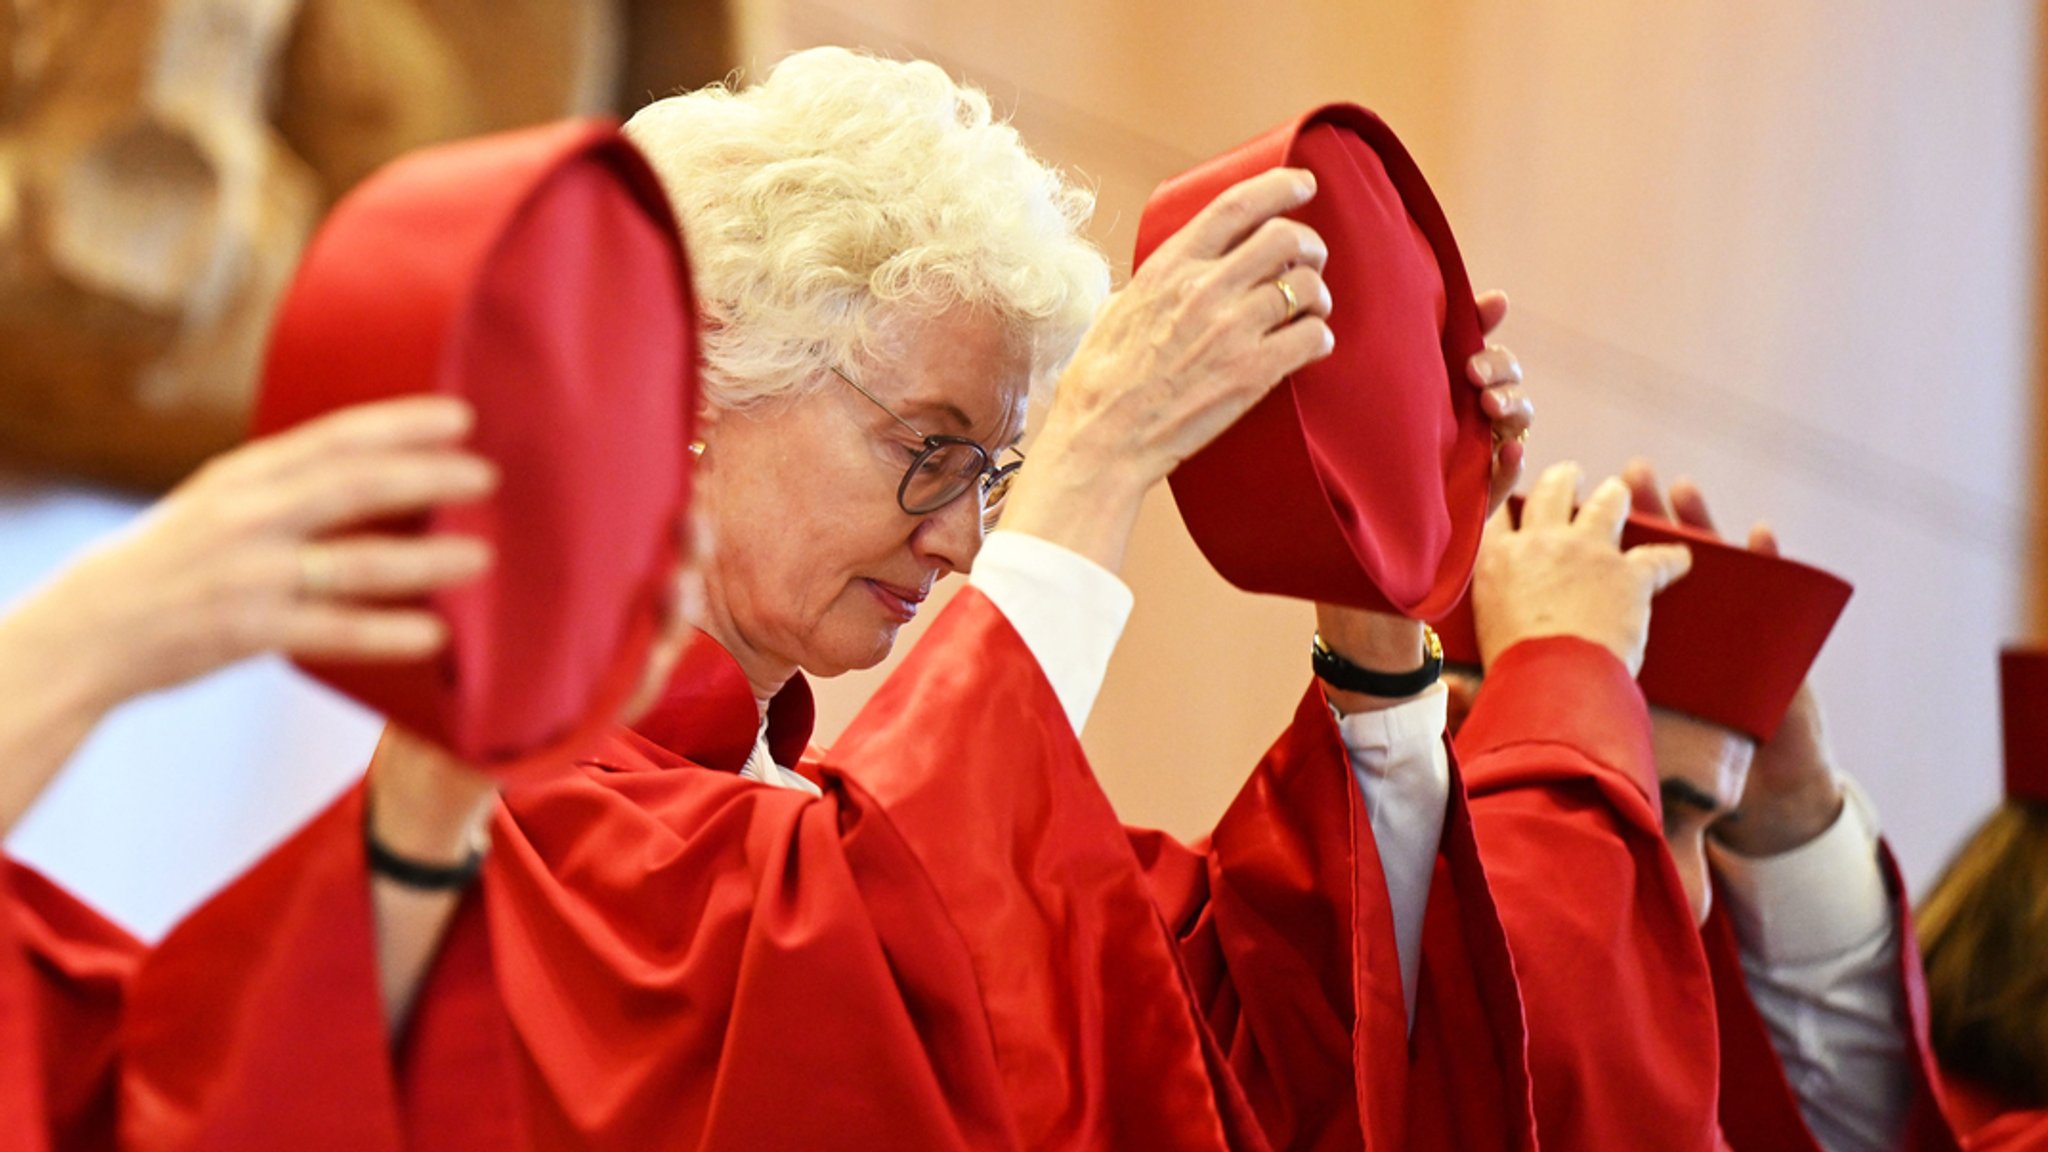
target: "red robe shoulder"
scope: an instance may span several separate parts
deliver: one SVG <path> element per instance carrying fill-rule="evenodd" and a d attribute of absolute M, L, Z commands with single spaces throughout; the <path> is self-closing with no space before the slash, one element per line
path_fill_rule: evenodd
<path fill-rule="evenodd" d="M 763 787 L 734 775 L 753 740 L 753 711 L 744 679 L 722 652 L 693 668 L 695 705 L 667 713 L 664 744 L 622 732 L 572 769 L 506 790 L 480 891 L 459 912 L 401 1045 L 387 1046 L 378 1013 L 371 915 L 360 844 L 360 796 L 351 796 L 171 935 L 140 979 L 125 1094 L 134 1149 L 245 1148 L 255 1132 L 270 1146 L 345 1149 L 907 1147 L 1260 1147 L 1240 1100 L 1218 1086 L 1215 1061 L 1142 870 L 1088 770 L 1051 688 L 999 611 L 972 591 L 963 592 L 816 772 L 825 797 Z"/>
<path fill-rule="evenodd" d="M 1120 828 L 1036 663 L 992 603 L 964 591 L 830 754 L 805 767 L 825 786 L 823 798 L 763 787 L 734 776 L 754 738 L 745 680 L 722 652 L 688 669 L 685 705 L 665 710 L 656 741 L 622 732 L 571 769 L 507 790 L 481 888 L 457 916 L 401 1044 L 387 1045 L 379 1019 L 358 797 L 351 796 L 171 936 L 141 978 L 125 1091 L 136 1149 L 238 1148 L 253 1132 L 300 1149 L 805 1147 L 1263 1149 L 1534 1148 L 1535 1105 L 1508 909 L 1482 861 L 1481 819 L 1455 782 L 1428 910 L 1413 1043 L 1408 1037 L 1383 876 L 1346 753 L 1316 690 L 1202 848 Z M 1500 773 L 1586 781 L 1592 801 L 1623 785 L 1590 735 L 1579 748 L 1505 749 Z"/>
<path fill-rule="evenodd" d="M 113 1107 L 118 1067 L 116 1038 L 128 983 L 143 950 L 140 942 L 32 869 L 10 860 L 4 865 L 6 908 L 0 916 L 0 1051 L 6 1054 L 0 1074 L 0 1151 L 19 1152 L 111 1150 L 114 1146 Z"/>

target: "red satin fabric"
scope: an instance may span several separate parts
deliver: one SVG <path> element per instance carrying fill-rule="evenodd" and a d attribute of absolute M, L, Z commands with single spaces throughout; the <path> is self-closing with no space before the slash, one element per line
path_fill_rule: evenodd
<path fill-rule="evenodd" d="M 1631 514 L 1624 525 L 1621 546 L 1678 543 L 1689 547 L 1693 565 L 1685 578 L 1658 595 L 1639 681 L 1649 701 L 1747 734 L 1760 742 L 1771 739 L 1854 590 L 1848 583 L 1825 571 L 1788 559 L 1756 553 L 1700 531 L 1653 516 Z M 1481 662 L 1469 596 L 1435 622 L 1447 663 L 1477 665 Z M 1520 518 L 1521 497 L 1509 500 L 1509 515 Z"/>
<path fill-rule="evenodd" d="M 1970 1152 L 2048 1152 L 2048 1111 L 2036 1111 L 2006 1114 L 1971 1132 L 1965 1140 L 1964 1147 Z"/>
<path fill-rule="evenodd" d="M 1413 1043 L 1409 1039 L 1391 916 L 1369 818 L 1322 690 L 1311 685 L 1286 733 L 1273 746 L 1219 824 L 1204 852 L 1189 850 L 1153 833 L 1132 833 L 1169 923 L 1179 927 L 1182 952 L 1204 1015 L 1273 1147 L 1348 1149 L 1520 1149 L 1534 1146 L 1520 1006 L 1510 958 L 1456 779 L 1426 916 L 1420 996 Z"/>
<path fill-rule="evenodd" d="M 684 707 L 666 708 L 647 736 L 620 732 L 572 770 L 508 790 L 481 891 L 458 915 L 397 1053 L 383 1049 L 360 842 L 360 797 L 352 795 L 169 937 L 138 982 L 124 1097 L 131 1149 L 245 1148 L 253 1138 L 296 1149 L 1041 1148 L 1534 1148 L 1514 973 L 1464 805 L 1453 803 L 1429 914 L 1416 1042 L 1407 1042 L 1384 885 L 1362 804 L 1329 713 L 1315 690 L 1202 852 L 1119 826 L 1065 725 L 1048 684 L 995 607 L 967 590 L 815 771 L 823 800 L 737 779 L 754 725 L 744 677 L 721 651 L 692 653 Z M 771 742 L 792 748 L 808 728 L 807 701 L 771 718 Z"/>
<path fill-rule="evenodd" d="M 115 1038 L 126 986 L 143 948 L 135 939 L 25 866 L 9 861 L 4 865 L 5 909 L 0 911 L 0 1152 L 99 1152 L 114 1149 L 113 1105 L 117 1070 Z"/>
<path fill-rule="evenodd" d="M 2005 797 L 2048 803 L 2048 651 L 2013 647 L 2001 651 L 2000 663 L 2004 780 Z"/>
<path fill-rule="evenodd" d="M 1646 705 L 1624 666 L 1604 649 L 1583 640 L 1559 637 L 1522 642 L 1499 656 L 1458 738 L 1477 840 L 1508 937 L 1525 1007 L 1537 1127 L 1546 1148 L 1712 1150 L 1722 1146 L 1716 1120 L 1719 1056 L 1712 979 L 1687 900 L 1662 838 Z"/>
<path fill-rule="evenodd" d="M 1138 265 L 1229 186 L 1280 164 L 1308 168 L 1317 176 L 1318 196 L 1290 215 L 1315 228 L 1328 244 L 1335 351 L 1296 372 L 1210 444 L 1176 469 L 1169 483 L 1191 536 L 1220 574 L 1246 590 L 1433 618 L 1448 610 L 1467 584 L 1486 514 L 1492 447 L 1490 425 L 1466 376 L 1466 363 L 1484 344 L 1473 294 L 1451 229 L 1419 168 L 1387 125 L 1365 108 L 1335 103 L 1311 111 L 1160 185 L 1142 214 L 1134 261 Z"/>
<path fill-rule="evenodd" d="M 357 403 L 437 392 L 469 399 L 478 417 L 466 447 L 499 465 L 501 485 L 488 499 L 431 511 L 392 530 L 467 534 L 491 544 L 497 561 L 490 573 L 429 597 L 452 639 L 436 657 L 406 664 L 300 661 L 309 673 L 474 764 L 513 773 L 530 762 L 551 764 L 605 729 L 636 684 L 671 597 L 679 518 L 688 505 L 696 384 L 695 307 L 679 230 L 657 179 L 637 150 L 607 121 L 566 121 L 421 149 L 384 167 L 344 198 L 313 239 L 278 310 L 253 423 L 265 435 Z"/>
<path fill-rule="evenodd" d="M 1709 970 L 1657 832 L 1642 700 L 1611 655 L 1575 640 L 1536 641 L 1504 656 L 1459 743 L 1472 804 L 1454 787 L 1427 914 L 1416 1027 L 1408 1039 L 1389 911 L 1369 821 L 1330 713 L 1314 688 L 1205 846 L 1120 827 L 1064 723 L 1036 664 L 992 604 L 965 591 L 814 773 L 823 800 L 735 777 L 754 734 L 745 678 L 721 651 L 701 645 L 649 737 L 621 731 L 571 769 L 508 790 L 482 889 L 460 911 L 395 1053 L 381 1035 L 357 795 L 351 795 L 166 939 L 137 982 L 128 1036 L 124 1116 L 131 1149 L 896 1148 L 1533 1149 L 1540 1121 L 1550 1148 L 1715 1148 L 1716 1041 Z M 778 700 L 770 740 L 787 752 L 808 734 L 808 700 Z"/>
<path fill-rule="evenodd" d="M 729 658 L 692 664 L 701 730 L 670 713 L 665 748 L 633 733 L 619 733 L 573 770 L 507 790 L 481 892 L 455 922 L 395 1062 L 383 1051 L 360 842 L 360 797 L 351 796 L 165 940 L 137 985 L 124 1115 L 132 1148 L 465 1149 L 1264 1147 L 1240 1098 L 1218 1088 L 1217 1066 L 1140 868 L 1065 726 L 1019 719 L 1061 714 L 1035 663 L 992 604 L 966 591 L 822 765 L 824 800 L 735 777 L 753 733 L 746 683 Z"/>
<path fill-rule="evenodd" d="M 1964 1082 L 1949 1080 L 1944 1085 L 1944 1097 L 1958 1132 L 1963 1134 L 1962 1147 L 1968 1152 L 2048 1152 L 2048 1110 L 2012 1110 L 1993 1097 Z"/>

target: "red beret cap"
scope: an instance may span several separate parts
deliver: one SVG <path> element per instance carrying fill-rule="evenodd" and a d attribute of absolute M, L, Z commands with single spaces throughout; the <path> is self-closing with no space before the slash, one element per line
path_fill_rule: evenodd
<path fill-rule="evenodd" d="M 2010 648 L 2001 652 L 2001 679 L 2005 780 L 2006 797 L 2048 803 L 2048 651 Z"/>
<path fill-rule="evenodd" d="M 1648 702 L 1740 731 L 1761 742 L 1771 738 L 1851 595 L 1851 585 L 1829 573 L 1794 561 L 1750 551 L 1694 529 L 1658 518 L 1631 515 L 1624 526 L 1622 546 L 1681 542 L 1692 552 L 1692 570 L 1655 599 L 1644 663 L 1638 678 Z M 1447 663 L 1478 665 L 1481 661 L 1468 599 L 1436 625 Z M 1520 497 L 1511 502 L 1511 513 L 1519 517 Z"/>
<path fill-rule="evenodd" d="M 1353 105 L 1332 105 L 1312 111 L 1158 187 L 1140 218 L 1137 264 L 1232 184 L 1276 166 L 1296 166 L 1315 172 L 1319 194 L 1291 216 L 1316 229 L 1330 249 L 1326 278 L 1333 300 L 1334 354 L 1292 375 L 1213 443 L 1177 468 L 1170 482 L 1183 519 L 1204 555 L 1229 581 L 1247 590 L 1432 618 L 1445 612 L 1464 590 L 1485 518 L 1492 459 L 1491 427 L 1466 376 L 1466 363 L 1484 344 L 1472 291 L 1448 223 L 1421 173 L 1393 133 L 1374 114 Z"/>
<path fill-rule="evenodd" d="M 423 149 L 378 171 L 339 203 L 310 245 L 274 324 L 255 421 L 258 434 L 275 432 L 350 404 L 433 392 L 465 397 L 478 413 L 469 447 L 501 468 L 501 487 L 488 501 L 437 510 L 397 531 L 468 533 L 492 544 L 498 561 L 486 577 L 433 596 L 431 605 L 450 625 L 451 643 L 437 658 L 408 665 L 300 663 L 309 673 L 481 767 L 504 769 L 553 756 L 608 724 L 637 682 L 666 612 L 689 480 L 686 448 L 694 421 L 696 386 L 695 312 L 679 231 L 652 170 L 612 124 L 582 120 Z"/>

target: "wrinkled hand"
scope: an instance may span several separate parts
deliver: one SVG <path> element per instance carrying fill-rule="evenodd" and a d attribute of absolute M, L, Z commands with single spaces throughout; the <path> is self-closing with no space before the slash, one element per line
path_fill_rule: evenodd
<path fill-rule="evenodd" d="M 1827 740 L 1820 705 L 1809 680 L 1799 688 L 1774 738 L 1758 748 L 1733 818 L 1716 821 L 1710 832 L 1715 838 L 1744 855 L 1769 856 L 1798 847 L 1827 830 L 1839 814 L 1844 799 Z M 1624 472 L 1640 511 L 1719 535 L 1699 486 L 1682 477 L 1671 484 L 1667 500 L 1648 461 L 1632 461 Z M 1773 530 L 1761 521 L 1750 528 L 1745 545 L 1752 551 L 1776 557 L 1780 550 Z"/>
<path fill-rule="evenodd" d="M 1491 421 L 1495 446 L 1488 514 L 1498 512 L 1521 479 L 1526 455 L 1525 441 L 1534 419 L 1533 404 L 1522 387 L 1523 372 L 1513 352 L 1499 344 L 1491 342 L 1467 362 L 1467 379 L 1481 390 L 1481 408 Z M 1483 293 L 1476 299 L 1483 331 L 1490 336 L 1506 318 L 1509 298 L 1498 290 Z"/>
<path fill-rule="evenodd" d="M 1287 375 L 1331 352 L 1334 340 L 1326 321 L 1333 303 L 1321 274 L 1328 248 L 1312 228 L 1281 216 L 1314 196 L 1313 175 L 1303 170 L 1279 169 L 1257 175 L 1227 190 L 1159 248 L 1126 286 L 1107 303 L 1062 376 L 1049 414 L 1005 510 L 1004 527 L 1047 538 L 1116 570 L 1145 492 L 1228 427 Z M 1300 310 L 1289 319 L 1286 296 L 1273 283 L 1284 277 Z"/>
<path fill-rule="evenodd" d="M 346 410 L 220 456 L 165 498 L 131 529 L 68 569 L 6 621 L 10 655 L 24 660 L 59 653 L 72 668 L 90 671 L 93 702 L 104 708 L 136 694 L 185 680 L 268 649 L 331 660 L 407 660 L 429 655 L 446 642 L 445 625 L 430 611 L 395 603 L 476 577 L 492 562 L 483 542 L 450 536 L 400 537 L 345 532 L 352 526 L 481 498 L 498 483 L 491 464 L 456 447 L 474 424 L 469 407 L 448 397 L 415 397 Z"/>
<path fill-rule="evenodd" d="M 1609 649 L 1633 674 L 1639 670 L 1647 641 L 1652 597 L 1688 572 L 1692 558 L 1683 544 L 1641 545 L 1624 553 L 1619 546 L 1620 531 L 1629 509 L 1629 489 L 1618 477 L 1603 481 L 1574 515 L 1579 470 L 1576 464 L 1561 463 L 1544 470 L 1524 504 L 1519 527 L 1499 512 L 1489 525 L 1478 554 L 1471 597 L 1482 660 L 1490 667 L 1501 652 L 1524 640 L 1557 635 L 1577 636 Z"/>

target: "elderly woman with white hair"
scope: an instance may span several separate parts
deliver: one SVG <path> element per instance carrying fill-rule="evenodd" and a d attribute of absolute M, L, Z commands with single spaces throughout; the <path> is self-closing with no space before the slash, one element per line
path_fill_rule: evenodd
<path fill-rule="evenodd" d="M 1191 1004 L 1175 941 L 1076 741 L 1132 601 L 1116 576 L 1144 494 L 1293 370 L 1331 351 L 1322 240 L 1285 214 L 1315 194 L 1306 172 L 1272 170 L 1224 193 L 1111 297 L 1107 261 L 1082 235 L 1093 197 L 1032 156 L 981 95 L 933 67 L 824 49 L 793 55 L 753 88 L 703 90 L 650 104 L 626 128 L 660 174 L 688 239 L 703 323 L 705 407 L 696 444 L 704 639 L 684 656 L 654 712 L 564 769 L 498 786 L 397 732 L 369 769 L 370 826 L 319 821 L 165 942 L 142 983 L 150 1024 L 130 1053 L 125 1122 L 133 1147 L 456 1148 L 1259 1147 L 1258 1120 Z M 970 573 L 968 586 L 830 752 L 806 757 L 811 711 L 805 679 L 878 664 L 940 577 Z M 1328 610 L 1325 637 L 1359 662 L 1414 660 L 1419 625 Z M 1489 414 L 1512 431 L 1528 422 L 1511 358 L 1494 351 L 1473 369 Z M 252 958 L 233 943 L 254 919 L 306 925 L 297 941 Z M 1018 449 L 1030 399 L 1051 392 L 1027 465 Z"/>

